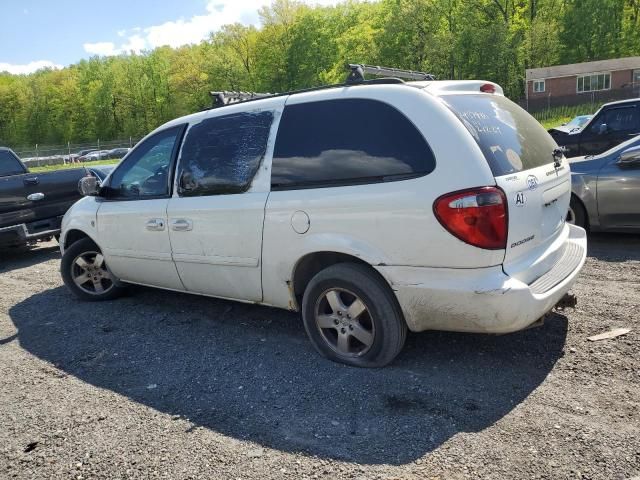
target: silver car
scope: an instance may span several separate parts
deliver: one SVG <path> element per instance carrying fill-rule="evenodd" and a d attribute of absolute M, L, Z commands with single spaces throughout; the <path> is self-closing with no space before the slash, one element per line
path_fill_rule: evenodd
<path fill-rule="evenodd" d="M 594 231 L 640 232 L 640 136 L 637 136 L 598 155 L 570 158 L 572 193 L 567 221 Z"/>

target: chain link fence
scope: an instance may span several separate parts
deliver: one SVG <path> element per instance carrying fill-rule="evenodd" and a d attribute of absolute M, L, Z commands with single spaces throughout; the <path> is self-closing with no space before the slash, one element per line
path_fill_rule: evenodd
<path fill-rule="evenodd" d="M 70 163 L 83 163 L 89 161 L 97 161 L 109 159 L 118 159 L 123 157 L 140 139 L 131 137 L 127 139 L 105 141 L 97 140 L 95 142 L 81 143 L 69 143 L 61 145 L 40 145 L 26 146 L 14 148 L 15 153 L 21 158 L 24 163 L 31 166 L 60 165 Z"/>

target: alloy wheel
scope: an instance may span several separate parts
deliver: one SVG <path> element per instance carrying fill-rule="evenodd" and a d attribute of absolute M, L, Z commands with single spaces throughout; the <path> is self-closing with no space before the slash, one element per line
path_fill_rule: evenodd
<path fill-rule="evenodd" d="M 368 352 L 374 343 L 375 335 L 375 326 L 370 313 L 364 302 L 354 293 L 344 289 L 333 288 L 325 291 L 317 300 L 315 308 L 315 316 L 316 324 L 323 338 L 329 347 L 341 356 L 350 357 L 358 357 Z"/>
<path fill-rule="evenodd" d="M 77 256 L 72 263 L 72 270 L 71 275 L 74 282 L 80 289 L 89 294 L 94 295 L 101 295 L 112 289 L 115 285 L 113 277 L 107 267 L 102 254 L 98 252 L 88 251 Z"/>

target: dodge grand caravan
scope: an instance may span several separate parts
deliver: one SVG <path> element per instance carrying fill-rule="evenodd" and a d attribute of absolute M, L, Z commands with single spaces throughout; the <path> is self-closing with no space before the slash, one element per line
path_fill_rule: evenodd
<path fill-rule="evenodd" d="M 498 84 L 476 81 L 405 81 L 395 80 L 361 82 L 238 102 L 171 121 L 152 132 L 135 147 L 100 186 L 91 179 L 81 182 L 87 196 L 70 208 L 63 221 L 61 274 L 67 287 L 81 300 L 115 299 L 128 283 L 298 310 L 313 346 L 328 358 L 351 365 L 371 367 L 389 364 L 403 348 L 407 329 L 416 332 L 432 329 L 467 332 L 506 333 L 529 327 L 546 314 L 568 293 L 587 255 L 585 230 L 565 223 L 571 192 L 569 164 L 550 136 L 536 120 L 504 96 Z"/>

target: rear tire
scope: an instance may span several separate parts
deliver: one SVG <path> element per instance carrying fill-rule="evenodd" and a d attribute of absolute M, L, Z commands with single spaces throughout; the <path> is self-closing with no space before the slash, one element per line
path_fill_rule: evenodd
<path fill-rule="evenodd" d="M 117 280 L 109 270 L 97 245 L 89 238 L 84 238 L 74 243 L 65 250 L 61 263 L 61 276 L 66 286 L 77 298 L 87 301 L 101 301 L 114 299 L 122 295 L 125 289 L 119 285 Z"/>
<path fill-rule="evenodd" d="M 581 202 L 574 196 L 572 195 L 570 200 L 570 204 L 569 209 L 567 216 L 567 222 L 583 228 L 587 229 L 588 225 L 586 213 L 585 209 Z"/>
<path fill-rule="evenodd" d="M 396 298 L 386 282 L 369 267 L 352 263 L 342 263 L 328 267 L 314 276 L 309 283 L 304 293 L 302 311 L 304 325 L 312 344 L 320 354 L 334 361 L 358 367 L 382 367 L 392 362 L 403 348 L 407 332 L 407 327 Z"/>

